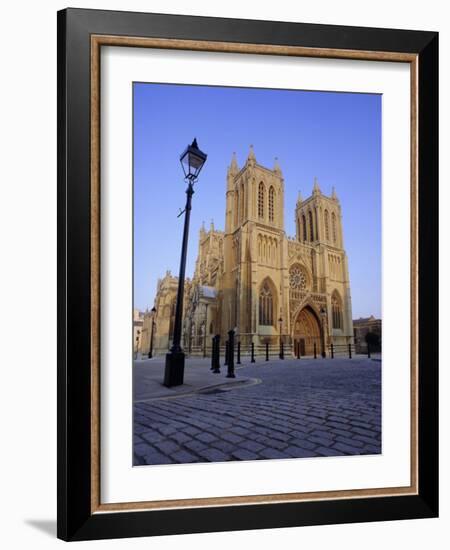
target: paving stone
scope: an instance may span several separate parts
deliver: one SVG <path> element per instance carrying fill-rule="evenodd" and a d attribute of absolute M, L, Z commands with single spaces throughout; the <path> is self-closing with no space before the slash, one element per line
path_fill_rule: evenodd
<path fill-rule="evenodd" d="M 264 445 L 255 441 L 249 440 L 244 440 L 239 443 L 239 447 L 243 448 L 245 449 L 256 453 L 264 449 Z"/>
<path fill-rule="evenodd" d="M 147 453 L 149 452 L 150 446 L 146 443 L 139 443 L 135 445 L 134 446 L 134 452 L 137 456 L 142 457 Z"/>
<path fill-rule="evenodd" d="M 354 438 L 348 438 L 341 436 L 336 436 L 336 441 L 358 448 L 360 448 L 364 446 L 364 444 L 360 441 Z"/>
<path fill-rule="evenodd" d="M 341 436 L 351 438 L 353 437 L 353 433 L 347 430 L 336 429 L 332 429 L 331 432 L 334 436 L 340 435 Z"/>
<path fill-rule="evenodd" d="M 381 446 L 381 442 L 377 439 L 376 438 L 368 437 L 360 435 L 355 435 L 354 438 L 355 439 L 360 441 L 369 445 L 373 445 L 373 446 L 377 447 Z"/>
<path fill-rule="evenodd" d="M 351 419 L 351 422 L 352 426 L 356 426 L 362 428 L 370 430 L 372 428 L 372 424 L 370 424 L 366 422 L 362 422 L 358 420 Z"/>
<path fill-rule="evenodd" d="M 235 458 L 239 460 L 254 460 L 260 458 L 257 454 L 246 449 L 235 449 L 231 454 L 233 458 Z"/>
<path fill-rule="evenodd" d="M 338 442 L 334 444 L 333 448 L 337 450 L 342 452 L 347 455 L 357 455 L 361 454 L 362 450 L 361 448 L 357 448 L 353 446 L 347 445 L 343 443 L 339 442 Z"/>
<path fill-rule="evenodd" d="M 221 439 L 225 440 L 229 442 L 237 444 L 243 440 L 243 437 L 232 433 L 230 432 L 223 432 L 221 435 Z"/>
<path fill-rule="evenodd" d="M 146 432 L 142 433 L 141 434 L 141 438 L 145 439 L 145 441 L 151 444 L 165 440 L 165 436 L 155 430 L 147 430 Z"/>
<path fill-rule="evenodd" d="M 169 455 L 179 450 L 180 449 L 179 445 L 169 440 L 159 442 L 155 443 L 155 447 L 159 449 L 162 453 Z"/>
<path fill-rule="evenodd" d="M 182 432 L 178 432 L 171 434 L 170 438 L 180 444 L 184 444 L 192 439 L 192 437 Z"/>
<path fill-rule="evenodd" d="M 331 415 L 327 417 L 327 420 L 334 422 L 345 423 L 349 422 L 347 421 L 349 420 L 345 417 L 340 415 Z"/>
<path fill-rule="evenodd" d="M 315 444 L 320 445 L 324 447 L 331 447 L 334 441 L 334 440 L 329 437 L 326 438 L 324 437 L 313 436 L 309 435 L 307 440 Z"/>
<path fill-rule="evenodd" d="M 357 427 L 353 427 L 352 430 L 353 433 L 360 435 L 374 438 L 377 434 L 377 432 L 372 430 L 368 430 L 363 428 Z"/>
<path fill-rule="evenodd" d="M 265 447 L 269 447 L 281 450 L 287 447 L 288 445 L 287 443 L 283 442 L 264 436 L 262 436 L 262 435 L 254 439 Z"/>
<path fill-rule="evenodd" d="M 198 457 L 184 450 L 180 450 L 172 454 L 171 453 L 171 458 L 178 463 L 189 463 L 198 462 Z"/>
<path fill-rule="evenodd" d="M 161 427 L 157 430 L 163 435 L 167 436 L 177 432 L 177 428 L 171 425 L 167 425 L 169 426 Z"/>
<path fill-rule="evenodd" d="M 204 442 L 209 443 L 216 440 L 217 438 L 216 436 L 206 432 L 204 433 L 200 433 L 195 436 L 196 438 L 197 439 Z"/>
<path fill-rule="evenodd" d="M 289 455 L 293 458 L 304 458 L 317 456 L 317 453 L 315 451 L 309 450 L 292 445 L 284 449 L 283 453 Z"/>
<path fill-rule="evenodd" d="M 326 423 L 327 427 L 335 428 L 344 430 L 348 430 L 349 428 L 349 427 L 348 423 L 339 422 L 331 421 L 333 422 L 328 422 Z"/>
<path fill-rule="evenodd" d="M 321 438 L 330 439 L 331 437 L 331 432 L 323 430 L 314 430 L 310 432 L 309 436 L 315 436 Z"/>
<path fill-rule="evenodd" d="M 189 450 L 196 452 L 197 451 L 202 450 L 208 447 L 208 444 L 204 443 L 195 439 L 191 439 L 193 440 L 188 441 L 183 444 L 183 447 L 185 447 Z"/>
<path fill-rule="evenodd" d="M 168 456 L 159 452 L 152 450 L 152 451 L 144 455 L 143 458 L 144 464 L 149 465 L 168 464 L 172 464 L 174 461 Z"/>
<path fill-rule="evenodd" d="M 316 453 L 320 455 L 327 456 L 343 456 L 345 453 L 338 450 L 334 448 L 326 447 L 317 447 L 315 450 Z"/>
<path fill-rule="evenodd" d="M 271 459 L 286 458 L 286 454 L 277 449 L 273 448 L 265 448 L 259 453 L 261 457 L 263 457 L 267 459 Z"/>
<path fill-rule="evenodd" d="M 187 426 L 183 427 L 183 432 L 189 435 L 195 436 L 196 435 L 201 432 L 200 431 L 198 428 Z"/>
<path fill-rule="evenodd" d="M 231 432 L 236 434 L 238 435 L 247 436 L 250 430 L 248 429 L 250 428 L 244 428 L 240 426 L 234 426 L 231 429 L 230 428 Z"/>
<path fill-rule="evenodd" d="M 212 462 L 219 462 L 226 461 L 229 457 L 230 456 L 217 449 L 211 448 L 205 448 L 205 449 L 198 451 L 198 454 L 203 457 Z"/>
<path fill-rule="evenodd" d="M 314 450 L 317 445 L 316 443 L 312 443 L 306 440 L 296 440 L 295 443 L 295 445 L 305 449 L 308 450 Z"/>
<path fill-rule="evenodd" d="M 381 444 L 377 445 L 379 446 L 367 445 L 364 448 L 364 453 L 377 454 L 381 454 L 382 450 L 381 448 Z"/>
<path fill-rule="evenodd" d="M 213 447 L 219 449 L 224 452 L 227 453 L 232 453 L 230 452 L 236 449 L 236 444 L 221 440 L 217 440 L 215 441 L 210 443 L 210 447 Z"/>

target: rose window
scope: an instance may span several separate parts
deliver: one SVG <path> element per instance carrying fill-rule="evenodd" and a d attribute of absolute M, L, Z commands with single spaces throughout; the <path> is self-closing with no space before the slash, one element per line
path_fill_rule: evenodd
<path fill-rule="evenodd" d="M 290 285 L 291 289 L 298 290 L 305 290 L 307 285 L 307 278 L 305 273 L 303 269 L 298 266 L 294 266 L 290 271 Z"/>

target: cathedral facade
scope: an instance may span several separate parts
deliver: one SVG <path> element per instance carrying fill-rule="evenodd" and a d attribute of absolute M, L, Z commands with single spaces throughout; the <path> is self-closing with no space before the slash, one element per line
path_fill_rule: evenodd
<path fill-rule="evenodd" d="M 280 342 L 284 344 L 285 353 L 300 356 L 324 352 L 328 355 L 331 343 L 337 350 L 353 343 L 352 311 L 347 256 L 344 248 L 341 207 L 334 189 L 330 197 L 323 195 L 315 179 L 311 196 L 304 199 L 299 194 L 295 208 L 296 237 L 287 237 L 284 226 L 284 178 L 276 160 L 273 170 L 258 164 L 252 146 L 245 163 L 240 169 L 234 154 L 227 173 L 226 192 L 225 229 L 217 230 L 212 223 L 208 230 L 203 226 L 199 233 L 198 253 L 194 275 L 185 284 L 183 326 L 183 342 L 185 353 L 210 355 L 212 336 L 220 334 L 222 345 L 228 337 L 228 331 L 234 329 L 243 354 L 248 353 L 253 342 L 256 354 L 263 354 L 267 342 L 274 354 Z M 168 271 L 158 282 L 153 318 L 155 354 L 165 354 L 171 343 L 178 279 Z"/>

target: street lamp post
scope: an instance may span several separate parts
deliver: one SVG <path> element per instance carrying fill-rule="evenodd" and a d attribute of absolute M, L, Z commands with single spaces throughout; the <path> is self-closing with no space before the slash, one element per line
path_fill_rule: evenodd
<path fill-rule="evenodd" d="M 153 346 L 154 330 L 155 324 L 154 317 L 156 312 L 156 308 L 154 306 L 151 310 L 152 315 L 152 319 L 151 328 L 152 326 L 151 334 L 149 351 L 148 358 L 151 359 L 153 355 Z"/>
<path fill-rule="evenodd" d="M 282 338 L 282 324 L 283 320 L 281 316 L 278 321 L 279 321 L 279 327 L 280 325 L 279 334 L 279 359 L 284 359 L 284 354 Z"/>
<path fill-rule="evenodd" d="M 179 158 L 184 171 L 185 179 L 188 183 L 186 191 L 186 203 L 184 211 L 185 215 L 182 245 L 178 283 L 173 339 L 173 344 L 166 356 L 164 379 L 164 386 L 169 387 L 183 384 L 184 378 L 184 370 L 185 356 L 180 343 L 181 341 L 183 306 L 185 273 L 189 228 L 192 197 L 194 193 L 194 184 L 208 156 L 199 149 L 195 138 L 191 145 L 189 145 Z"/>
<path fill-rule="evenodd" d="M 207 319 L 208 303 L 206 303 L 205 306 L 205 312 L 204 329 L 204 333 L 203 352 L 203 356 L 205 359 L 206 355 L 206 349 L 207 331 Z"/>
<path fill-rule="evenodd" d="M 326 310 L 323 306 L 320 311 L 321 316 L 322 320 L 322 352 L 321 354 L 322 358 L 326 358 L 325 343 L 326 345 L 325 338 L 326 322 L 327 314 Z"/>

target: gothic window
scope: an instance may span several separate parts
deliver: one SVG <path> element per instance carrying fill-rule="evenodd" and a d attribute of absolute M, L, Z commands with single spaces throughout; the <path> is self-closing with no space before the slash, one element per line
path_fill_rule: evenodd
<path fill-rule="evenodd" d="M 328 210 L 325 210 L 324 214 L 325 232 L 325 238 L 328 242 L 329 240 L 329 214 Z"/>
<path fill-rule="evenodd" d="M 290 288 L 293 290 L 305 290 L 307 287 L 307 276 L 305 271 L 302 267 L 298 265 L 294 265 L 290 270 Z"/>
<path fill-rule="evenodd" d="M 342 304 L 339 296 L 335 290 L 332 296 L 331 302 L 332 312 L 332 320 L 333 328 L 338 329 L 342 329 L 343 324 L 342 315 Z"/>
<path fill-rule="evenodd" d="M 302 219 L 303 235 L 303 241 L 307 241 L 307 228 L 306 219 L 304 215 L 302 215 Z"/>
<path fill-rule="evenodd" d="M 274 220 L 274 189 L 272 185 L 269 190 L 269 221 L 273 222 Z"/>
<path fill-rule="evenodd" d="M 337 240 L 337 236 L 336 221 L 336 216 L 334 212 L 332 214 L 332 235 L 334 244 L 336 244 Z"/>
<path fill-rule="evenodd" d="M 234 194 L 234 225 L 236 226 L 238 225 L 238 221 L 239 203 L 239 197 L 237 189 Z"/>
<path fill-rule="evenodd" d="M 260 219 L 264 219 L 264 199 L 265 199 L 264 195 L 265 195 L 264 185 L 261 181 L 259 185 L 258 196 L 258 215 Z"/>
<path fill-rule="evenodd" d="M 259 325 L 273 325 L 273 296 L 270 287 L 266 281 L 261 288 L 259 298 Z"/>
<path fill-rule="evenodd" d="M 309 226 L 310 240 L 310 241 L 314 241 L 314 230 L 312 213 L 310 210 L 308 213 Z"/>
<path fill-rule="evenodd" d="M 240 212 L 240 218 L 241 222 L 243 222 L 245 218 L 246 214 L 245 209 L 246 211 L 246 206 L 245 191 L 243 183 L 241 185 L 240 199 L 241 197 Z"/>

